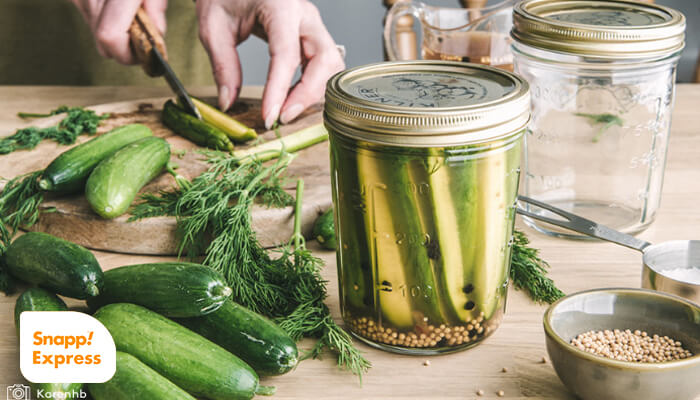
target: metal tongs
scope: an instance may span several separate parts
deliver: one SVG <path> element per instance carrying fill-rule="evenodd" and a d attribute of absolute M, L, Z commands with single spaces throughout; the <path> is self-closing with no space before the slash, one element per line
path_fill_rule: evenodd
<path fill-rule="evenodd" d="M 679 295 L 692 301 L 700 303 L 700 284 L 678 280 L 666 275 L 670 270 L 694 268 L 700 268 L 700 240 L 676 240 L 653 244 L 568 212 L 543 202 L 524 196 L 518 196 L 519 203 L 527 205 L 526 209 L 517 206 L 516 211 L 521 215 L 586 235 L 621 245 L 643 253 L 642 283 L 643 287 Z M 531 211 L 531 206 L 547 211 L 562 217 L 562 219 L 549 217 L 537 212 Z"/>

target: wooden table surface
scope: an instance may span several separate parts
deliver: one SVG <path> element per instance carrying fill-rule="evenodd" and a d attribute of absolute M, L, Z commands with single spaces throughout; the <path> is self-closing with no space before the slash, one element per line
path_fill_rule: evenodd
<path fill-rule="evenodd" d="M 424 366 L 425 357 L 401 356 L 379 351 L 357 344 L 374 366 L 360 384 L 355 377 L 336 368 L 333 357 L 302 362 L 295 371 L 280 377 L 263 379 L 263 383 L 277 386 L 276 399 L 350 399 L 414 399 L 477 399 L 476 391 L 482 389 L 485 394 L 478 399 L 498 398 L 496 392 L 503 389 L 506 399 L 574 399 L 560 382 L 549 363 L 542 364 L 541 360 L 546 354 L 541 318 L 546 307 L 532 303 L 524 294 L 511 288 L 504 321 L 494 335 L 477 347 L 457 354 L 430 357 L 430 366 Z M 662 203 L 656 222 L 639 237 L 652 242 L 676 239 L 700 239 L 700 211 L 695 202 L 700 196 L 700 118 L 700 85 L 678 85 Z M 621 247 L 603 243 L 588 243 L 551 239 L 525 228 L 519 220 L 518 225 L 528 233 L 533 245 L 541 249 L 542 256 L 552 265 L 551 276 L 562 290 L 568 293 L 600 287 L 640 287 L 641 259 L 638 253 Z M 166 88 L 102 87 L 28 87 L 0 86 L 0 137 L 22 122 L 15 116 L 18 111 L 44 112 L 60 105 L 87 105 L 168 95 Z M 0 297 L 0 400 L 8 385 L 24 382 L 19 371 L 18 347 L 12 316 L 16 296 Z M 335 256 L 333 252 L 320 250 L 313 241 L 309 245 L 327 264 L 323 275 L 329 280 L 329 305 L 337 318 L 339 313 Z M 165 260 L 161 258 L 97 252 L 97 258 L 105 269 L 132 263 Z M 200 88 L 191 92 L 198 95 L 212 95 L 214 88 Z M 244 88 L 247 95 L 260 94 L 260 88 Z M 301 347 L 309 347 L 309 342 L 303 342 Z"/>

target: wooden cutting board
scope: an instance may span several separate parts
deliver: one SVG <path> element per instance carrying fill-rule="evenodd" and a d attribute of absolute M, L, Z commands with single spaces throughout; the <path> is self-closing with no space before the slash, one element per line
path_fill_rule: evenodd
<path fill-rule="evenodd" d="M 28 229 L 49 233 L 92 249 L 111 251 L 122 253 L 157 255 L 172 255 L 177 253 L 176 220 L 172 217 L 156 217 L 133 222 L 127 222 L 129 215 L 124 215 L 112 220 L 104 220 L 92 211 L 83 194 L 69 196 L 48 196 L 42 205 L 42 209 L 55 208 L 55 212 L 42 214 L 38 223 Z M 171 161 L 179 165 L 179 174 L 191 179 L 205 171 L 207 165 L 202 161 L 203 156 L 195 151 L 200 148 L 190 141 L 175 134 L 160 122 L 160 111 L 167 97 L 143 100 L 105 104 L 89 108 L 99 113 L 109 113 L 110 117 L 102 122 L 97 134 L 104 133 L 118 126 L 133 123 L 140 123 L 149 126 L 156 136 L 165 138 L 171 145 L 172 152 Z M 288 169 L 289 180 L 284 188 L 293 193 L 297 178 L 304 178 L 305 186 L 303 204 L 303 232 L 308 238 L 314 221 L 319 214 L 331 206 L 328 142 L 300 151 Z M 265 248 L 287 242 L 293 231 L 293 207 L 279 209 L 254 206 L 252 213 L 253 227 Z M 35 149 L 0 156 L 0 176 L 7 179 L 25 173 L 45 168 L 58 155 L 70 147 L 44 141 Z M 274 131 L 265 131 L 261 115 L 261 100 L 245 98 L 239 100 L 229 113 L 240 121 L 253 128 L 266 140 L 275 139 Z M 281 127 L 281 134 L 285 135 L 318 123 L 322 122 L 322 104 L 311 107 L 292 123 Z M 142 193 L 169 189 L 175 186 L 174 179 L 166 172 L 143 188 Z M 33 121 L 29 125 L 40 127 L 53 126 L 64 117 L 60 115 Z M 85 135 L 79 137 L 78 143 L 85 142 L 93 137 Z M 183 157 L 176 155 L 183 150 L 188 150 Z"/>

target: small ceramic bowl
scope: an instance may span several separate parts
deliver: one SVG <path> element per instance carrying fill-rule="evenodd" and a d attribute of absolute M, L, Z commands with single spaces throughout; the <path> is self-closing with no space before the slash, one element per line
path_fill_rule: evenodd
<path fill-rule="evenodd" d="M 613 288 L 592 290 L 569 295 L 552 304 L 544 315 L 544 326 L 548 354 L 558 375 L 567 388 L 584 400 L 614 399 L 619 400 L 694 400 L 700 393 L 700 306 L 676 296 L 645 289 L 623 289 Z M 682 343 L 684 348 L 695 354 L 691 358 L 661 363 L 638 363 L 617 361 L 583 351 L 570 344 L 571 340 L 583 332 L 597 330 L 625 329 L 646 331 L 650 335 L 668 336 Z"/>

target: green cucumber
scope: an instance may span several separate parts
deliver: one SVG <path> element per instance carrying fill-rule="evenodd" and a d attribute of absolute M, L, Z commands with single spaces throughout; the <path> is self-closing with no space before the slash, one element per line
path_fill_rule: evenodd
<path fill-rule="evenodd" d="M 430 262 L 436 255 L 429 252 L 429 248 L 420 218 L 419 206 L 414 197 L 415 184 L 410 180 L 411 161 L 422 162 L 421 157 L 384 157 L 358 153 L 358 172 L 360 185 L 366 192 L 365 229 L 372 259 L 376 261 L 375 289 L 382 314 L 394 327 L 399 329 L 412 328 L 417 324 L 444 322 L 436 287 L 436 279 Z"/>
<path fill-rule="evenodd" d="M 3 257 L 7 271 L 15 277 L 23 281 L 41 286 L 61 295 L 78 299 L 85 299 L 99 294 L 103 287 L 103 272 L 94 255 L 88 250 L 81 246 L 45 233 L 37 232 L 28 232 L 15 240 L 7 249 Z"/>
<path fill-rule="evenodd" d="M 208 104 L 198 99 L 193 97 L 191 102 L 196 106 L 202 117 L 202 119 L 210 125 L 219 129 L 223 132 L 233 141 L 240 142 L 244 142 L 258 138 L 255 130 L 243 124 L 227 114 Z"/>
<path fill-rule="evenodd" d="M 99 162 L 128 144 L 152 135 L 152 131 L 147 126 L 139 124 L 131 124 L 116 128 L 89 141 L 72 148 L 64 152 L 51 162 L 44 171 L 38 185 L 44 190 L 64 194 L 74 193 L 82 191 L 89 175 Z"/>
<path fill-rule="evenodd" d="M 268 319 L 232 301 L 226 301 L 219 309 L 207 315 L 195 318 L 179 319 L 175 320 L 234 354 L 250 365 L 256 372 L 262 375 L 278 375 L 286 373 L 295 367 L 298 361 L 298 351 L 294 342 L 285 331 Z"/>
<path fill-rule="evenodd" d="M 375 303 L 375 292 L 373 288 L 373 264 L 365 249 L 370 248 L 365 234 L 364 223 L 365 208 L 358 187 L 357 158 L 353 152 L 343 151 L 344 141 L 336 135 L 332 135 L 330 148 L 332 171 L 342 170 L 344 174 L 331 174 L 335 213 L 339 216 L 335 227 L 337 246 L 336 256 L 337 258 L 339 287 L 341 303 L 341 311 L 345 319 L 359 318 L 374 312 L 373 307 Z"/>
<path fill-rule="evenodd" d="M 21 313 L 25 311 L 67 311 L 68 309 L 64 301 L 62 300 L 54 294 L 41 288 L 29 288 L 18 297 L 15 306 L 14 312 L 15 324 L 18 336 L 19 336 L 20 318 Z"/>
<path fill-rule="evenodd" d="M 326 249 L 335 250 L 337 245 L 334 221 L 333 209 L 330 208 L 318 217 L 314 223 L 312 236 Z"/>
<path fill-rule="evenodd" d="M 68 309 L 64 301 L 59 298 L 54 294 L 40 288 L 30 288 L 20 295 L 16 302 L 14 311 L 15 325 L 19 337 L 20 321 L 20 316 L 23 311 L 67 311 Z M 30 386 L 34 392 L 34 398 L 40 398 L 38 393 L 50 393 L 57 398 L 61 398 L 60 395 L 70 396 L 74 392 L 79 392 L 84 385 L 81 383 L 30 383 Z"/>
<path fill-rule="evenodd" d="M 140 305 L 165 316 L 185 318 L 190 317 L 196 317 L 210 313 L 221 307 L 233 291 L 226 284 L 224 279 L 219 273 L 204 265 L 182 262 L 165 262 L 161 263 L 129 265 L 109 270 L 104 273 L 104 289 L 99 296 L 89 299 L 88 304 L 93 310 L 107 304 L 118 303 L 131 303 Z"/>
<path fill-rule="evenodd" d="M 169 99 L 164 105 L 162 115 L 163 123 L 177 134 L 186 138 L 199 145 L 217 150 L 231 152 L 234 148 L 233 144 L 225 132 L 214 126 L 189 114 Z"/>
<path fill-rule="evenodd" d="M 436 149 L 430 149 L 428 160 L 429 169 L 426 180 L 429 186 L 428 195 L 430 199 L 431 219 L 434 224 L 434 239 L 439 249 L 439 256 L 435 268 L 440 296 L 443 301 L 443 308 L 453 324 L 463 324 L 474 317 L 474 303 L 469 300 L 469 287 L 475 267 L 474 256 L 479 240 L 475 235 L 476 223 L 475 215 L 477 188 L 475 161 L 463 154 L 457 155 L 453 148 L 449 153 Z"/>
<path fill-rule="evenodd" d="M 518 187 L 518 167 L 520 163 L 520 147 L 523 140 L 519 139 L 512 144 L 494 143 L 492 147 L 504 146 L 497 151 L 487 151 L 477 161 L 477 182 L 479 182 L 477 206 L 477 228 L 476 235 L 483 240 L 484 245 L 478 247 L 475 256 L 475 266 L 473 285 L 474 289 L 473 294 L 477 309 L 484 313 L 484 318 L 489 319 L 504 304 L 507 290 L 510 262 L 510 246 L 507 245 L 512 237 L 514 218 L 514 203 Z"/>
<path fill-rule="evenodd" d="M 128 353 L 116 351 L 116 371 L 114 375 L 109 381 L 102 383 L 92 383 L 87 385 L 88 389 L 94 400 L 196 400 L 192 396 Z"/>
<path fill-rule="evenodd" d="M 163 171 L 170 158 L 170 146 L 164 139 L 155 137 L 147 137 L 124 147 L 109 157 L 100 162 L 90 175 L 85 188 L 86 197 L 92 208 L 97 214 L 104 218 L 109 219 L 122 215 L 129 207 L 142 187 Z"/>
<path fill-rule="evenodd" d="M 121 303 L 104 306 L 93 315 L 109 330 L 118 351 L 129 353 L 181 388 L 194 396 L 215 400 L 251 399 L 255 394 L 272 394 L 271 388 L 258 385 L 258 377 L 254 370 L 240 359 L 219 346 L 186 328 L 152 311 L 134 304 Z"/>

